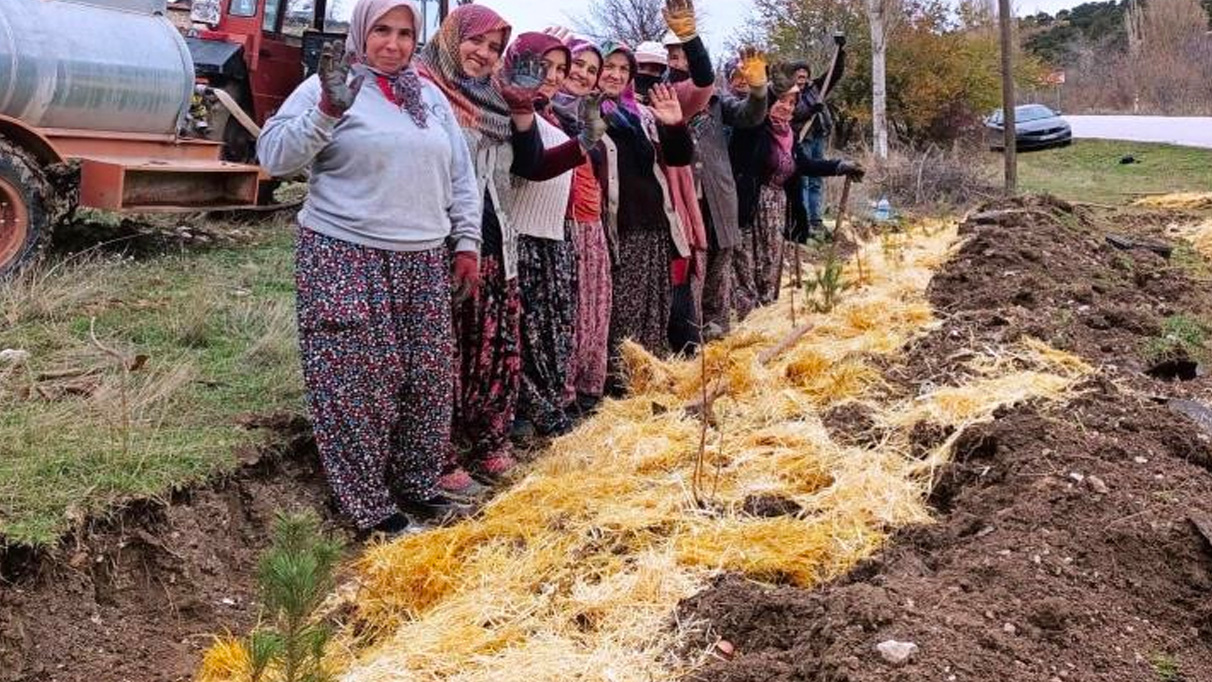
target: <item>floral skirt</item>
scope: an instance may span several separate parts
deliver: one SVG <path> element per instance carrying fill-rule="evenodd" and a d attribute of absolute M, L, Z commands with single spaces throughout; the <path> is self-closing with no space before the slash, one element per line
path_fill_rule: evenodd
<path fill-rule="evenodd" d="M 605 231 L 601 223 L 574 223 L 571 234 L 577 257 L 577 315 L 574 327 L 574 349 L 566 396 L 570 402 L 577 394 L 599 398 L 603 393 L 607 375 L 608 348 L 613 292 L 611 257 Z"/>
<path fill-rule="evenodd" d="M 769 305 L 778 298 L 780 286 L 780 263 L 783 253 L 784 230 L 787 222 L 787 205 L 785 191 L 780 187 L 762 186 L 760 193 L 760 198 L 755 224 L 749 236 L 752 240 L 752 251 L 754 263 L 754 288 L 758 305 Z"/>
<path fill-rule="evenodd" d="M 477 295 L 457 308 L 454 321 L 459 372 L 454 415 L 453 440 L 459 454 L 450 465 L 474 466 L 484 461 L 510 455 L 510 437 L 518 399 L 521 369 L 520 318 L 520 299 L 517 279 L 506 280 L 502 262 L 494 256 L 481 256 L 481 282 Z"/>
<path fill-rule="evenodd" d="M 614 294 L 612 303 L 609 342 L 612 380 L 618 385 L 622 382 L 619 370 L 620 348 L 624 339 L 631 339 L 655 355 L 662 356 L 669 353 L 668 332 L 671 309 L 670 256 L 670 236 L 665 230 L 627 232 L 619 234 L 618 263 L 613 275 Z"/>
<path fill-rule="evenodd" d="M 572 242 L 521 236 L 518 243 L 519 281 L 521 301 L 522 372 L 518 416 L 528 419 L 541 434 L 562 433 L 572 425 L 564 410 L 574 347 L 574 328 L 577 317 L 576 256 Z"/>

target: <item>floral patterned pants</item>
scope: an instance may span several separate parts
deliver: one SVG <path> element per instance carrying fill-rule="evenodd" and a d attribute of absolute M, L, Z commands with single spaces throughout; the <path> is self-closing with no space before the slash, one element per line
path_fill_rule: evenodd
<path fill-rule="evenodd" d="M 428 499 L 434 492 L 449 440 L 454 380 L 450 296 L 450 253 L 444 248 L 420 252 L 394 252 L 365 247 L 325 236 L 304 228 L 298 234 L 296 254 L 297 309 L 302 366 L 311 417 L 324 471 L 342 512 L 362 529 L 370 528 L 398 511 L 396 499 Z"/>

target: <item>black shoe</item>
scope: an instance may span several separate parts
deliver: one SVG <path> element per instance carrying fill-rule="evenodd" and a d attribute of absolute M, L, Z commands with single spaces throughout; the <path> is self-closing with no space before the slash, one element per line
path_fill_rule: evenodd
<path fill-rule="evenodd" d="M 537 430 L 534 424 L 530 420 L 523 417 L 516 417 L 513 423 L 510 436 L 511 440 L 520 441 L 532 440 L 537 437 Z"/>
<path fill-rule="evenodd" d="M 400 505 L 405 512 L 420 522 L 439 525 L 468 516 L 473 512 L 474 508 L 472 504 L 454 499 L 444 494 L 440 493 L 428 499 L 420 501 L 412 500 L 403 501 Z"/>
<path fill-rule="evenodd" d="M 362 530 L 359 534 L 360 538 L 364 540 L 375 538 L 385 541 L 389 541 L 425 532 L 428 528 L 401 512 L 397 512 L 377 524 L 371 528 Z"/>

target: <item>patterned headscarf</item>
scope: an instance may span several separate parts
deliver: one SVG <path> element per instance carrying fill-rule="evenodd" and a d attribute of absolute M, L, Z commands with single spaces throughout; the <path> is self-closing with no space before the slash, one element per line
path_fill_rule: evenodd
<path fill-rule="evenodd" d="M 414 35 L 419 35 L 419 26 L 421 14 L 417 5 L 413 0 L 359 0 L 352 13 L 350 26 L 346 39 L 346 56 L 375 76 L 382 76 L 387 80 L 400 107 L 407 112 L 419 128 L 427 127 L 426 111 L 421 92 L 421 82 L 417 72 L 409 62 L 398 72 L 392 74 L 381 72 L 369 66 L 366 53 L 367 37 L 379 19 L 396 7 L 406 7 L 412 15 Z"/>
<path fill-rule="evenodd" d="M 629 114 L 635 120 L 622 120 L 618 122 L 628 125 L 636 125 L 640 115 L 639 107 L 636 97 L 634 81 L 637 70 L 637 64 L 633 50 L 625 43 L 609 41 L 600 46 L 604 64 L 607 59 L 617 53 L 624 54 L 629 61 L 630 69 L 630 79 L 620 95 L 616 98 L 607 97 L 603 101 L 602 110 L 605 115 L 617 118 L 623 113 Z"/>
<path fill-rule="evenodd" d="M 561 51 L 565 56 L 567 66 L 571 64 L 572 56 L 570 51 L 563 42 L 553 36 L 544 33 L 534 32 L 527 32 L 519 35 L 506 52 L 504 60 L 504 68 L 507 72 L 511 71 L 516 61 L 529 56 L 536 56 L 541 57 L 553 51 Z M 545 118 L 554 123 L 548 113 L 544 112 Z"/>
<path fill-rule="evenodd" d="M 583 127 L 579 119 L 579 108 L 581 97 L 571 94 L 565 87 L 553 97 L 553 107 L 560 119 L 566 132 L 572 135 L 579 134 Z M 573 60 L 586 52 L 591 52 L 597 55 L 600 63 L 598 76 L 600 77 L 600 65 L 605 62 L 600 48 L 595 44 L 583 38 L 572 36 L 565 43 L 569 50 Z M 598 84 L 596 79 L 591 90 L 596 88 Z"/>
<path fill-rule="evenodd" d="M 498 30 L 502 31 L 504 43 L 508 43 L 513 28 L 494 11 L 482 5 L 462 5 L 451 12 L 443 22 L 435 39 L 426 46 L 419 58 L 421 75 L 429 79 L 446 95 L 462 128 L 479 130 L 486 138 L 501 142 L 509 140 L 512 131 L 509 106 L 492 84 L 490 74 L 480 78 L 472 78 L 463 73 L 459 57 L 459 46 L 464 40 Z"/>

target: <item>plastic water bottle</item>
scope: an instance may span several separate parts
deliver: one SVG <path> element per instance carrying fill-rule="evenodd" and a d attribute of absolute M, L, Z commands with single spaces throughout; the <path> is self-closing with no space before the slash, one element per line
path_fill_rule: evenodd
<path fill-rule="evenodd" d="M 881 222 L 886 222 L 891 219 L 892 212 L 891 205 L 887 198 L 882 196 L 875 205 L 874 216 L 876 221 Z"/>

